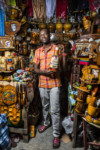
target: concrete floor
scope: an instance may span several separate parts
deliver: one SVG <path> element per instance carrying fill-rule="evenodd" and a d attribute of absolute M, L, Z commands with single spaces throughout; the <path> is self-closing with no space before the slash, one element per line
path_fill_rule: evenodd
<path fill-rule="evenodd" d="M 52 127 L 50 127 L 50 128 L 46 130 L 46 131 L 41 134 L 37 132 L 35 138 L 30 139 L 29 143 L 23 143 L 23 141 L 21 141 L 18 143 L 16 148 L 12 148 L 11 150 L 54 150 L 52 146 L 53 137 L 52 134 Z M 57 149 L 60 150 L 84 150 L 84 148 L 72 148 L 72 144 L 71 142 L 67 143 L 65 143 L 62 141 L 61 140 L 61 144 L 60 148 Z"/>

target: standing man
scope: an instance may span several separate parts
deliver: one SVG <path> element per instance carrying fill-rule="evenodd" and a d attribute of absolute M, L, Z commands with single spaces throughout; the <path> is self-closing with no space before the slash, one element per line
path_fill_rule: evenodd
<path fill-rule="evenodd" d="M 55 72 L 51 71 L 50 70 L 49 68 L 52 56 L 56 53 L 55 52 L 56 45 L 52 44 L 51 45 L 50 38 L 50 34 L 48 30 L 49 29 L 42 29 L 40 32 L 40 39 L 43 44 L 43 46 L 36 50 L 34 60 L 34 68 L 35 72 L 39 75 L 39 88 L 42 105 L 43 117 L 44 121 L 43 125 L 40 126 L 38 130 L 40 134 L 41 133 L 44 132 L 49 126 L 50 128 L 50 122 L 49 109 L 49 105 L 51 109 L 51 116 L 53 128 L 53 135 L 54 137 L 53 142 L 53 146 L 54 148 L 58 148 L 60 145 L 60 109 L 59 97 L 60 91 L 61 82 L 60 79 L 60 75 L 59 70 Z"/>

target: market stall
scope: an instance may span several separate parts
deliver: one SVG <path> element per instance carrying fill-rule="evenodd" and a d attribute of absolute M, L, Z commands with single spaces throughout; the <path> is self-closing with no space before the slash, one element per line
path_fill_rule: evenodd
<path fill-rule="evenodd" d="M 6 115 L 8 121 L 9 129 L 10 133 L 18 133 L 22 134 L 24 142 L 28 142 L 29 136 L 34 138 L 35 131 L 35 127 L 38 121 L 39 115 L 41 115 L 41 107 L 39 94 L 38 87 L 38 77 L 34 70 L 34 65 L 33 61 L 36 49 L 42 46 L 42 44 L 39 38 L 39 32 L 43 29 L 48 29 L 50 33 L 50 42 L 56 45 L 59 44 L 63 46 L 61 53 L 62 60 L 64 64 L 65 68 L 60 68 L 60 75 L 62 84 L 61 91 L 60 99 L 61 103 L 61 112 L 62 120 L 66 119 L 70 119 L 70 132 L 66 129 L 67 123 L 63 126 L 65 130 L 66 134 L 73 134 L 72 139 L 73 147 L 76 147 L 77 143 L 78 116 L 81 123 L 84 120 L 89 123 L 100 125 L 100 105 L 99 107 L 100 99 L 99 87 L 100 85 L 100 10 L 99 12 L 100 5 L 100 1 L 88 0 L 77 0 L 77 3 L 73 0 L 66 0 L 62 1 L 58 0 L 53 1 L 53 0 L 47 1 L 49 0 L 10 0 L 2 1 L 0 0 L 1 5 L 0 8 L 0 113 Z M 74 113 L 74 119 L 72 118 Z"/>

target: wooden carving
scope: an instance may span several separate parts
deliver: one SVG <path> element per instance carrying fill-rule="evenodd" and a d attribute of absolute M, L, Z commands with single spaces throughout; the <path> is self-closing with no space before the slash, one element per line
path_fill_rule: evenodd
<path fill-rule="evenodd" d="M 14 41 L 14 37 L 12 36 L 5 35 L 7 36 L 0 36 L 0 50 L 7 49 L 14 49 L 14 45 L 13 47 Z"/>
<path fill-rule="evenodd" d="M 16 87 L 9 85 L 5 85 L 7 86 L 4 86 L 2 95 L 2 99 L 4 104 L 9 105 L 15 104 L 17 99 L 16 96 Z"/>

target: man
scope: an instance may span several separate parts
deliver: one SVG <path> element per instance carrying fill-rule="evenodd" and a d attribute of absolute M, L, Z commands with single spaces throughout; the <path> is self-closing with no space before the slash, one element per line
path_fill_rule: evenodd
<path fill-rule="evenodd" d="M 43 44 L 44 45 L 40 48 L 36 50 L 34 60 L 34 68 L 35 72 L 39 75 L 39 88 L 42 105 L 43 111 L 44 124 L 43 125 L 39 127 L 38 131 L 41 133 L 45 131 L 48 127 L 50 127 L 49 109 L 49 105 L 50 106 L 51 112 L 51 116 L 53 128 L 53 135 L 54 137 L 53 142 L 53 146 L 54 148 L 58 148 L 60 145 L 60 138 L 59 140 L 60 134 L 60 107 L 59 100 L 60 88 L 61 84 L 59 71 L 54 72 L 49 69 L 51 59 L 55 52 L 56 45 L 50 43 L 50 34 L 48 30 L 46 29 L 42 29 L 40 32 L 40 39 Z"/>

